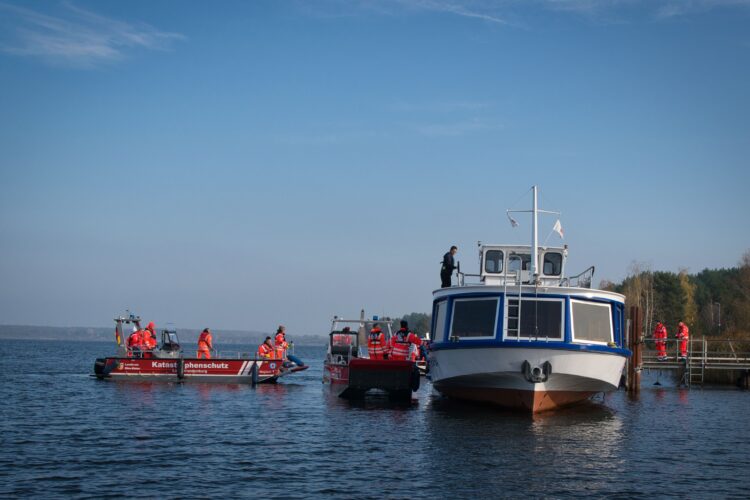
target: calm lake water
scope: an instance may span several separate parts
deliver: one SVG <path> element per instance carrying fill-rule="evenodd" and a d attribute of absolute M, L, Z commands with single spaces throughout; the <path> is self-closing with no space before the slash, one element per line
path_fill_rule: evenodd
<path fill-rule="evenodd" d="M 297 352 L 312 368 L 275 384 L 252 387 L 193 384 L 136 383 L 99 381 L 91 377 L 94 358 L 113 353 L 113 345 L 103 343 L 6 341 L 0 345 L 0 396 L 3 400 L 0 424 L 0 496 L 186 497 L 359 498 L 577 497 L 581 496 L 706 498 L 750 496 L 750 393 L 734 389 L 681 389 L 646 385 L 636 401 L 619 392 L 578 407 L 533 418 L 482 406 L 459 404 L 434 395 L 427 381 L 410 404 L 394 405 L 382 399 L 356 405 L 329 396 L 321 383 L 323 348 L 297 348 Z"/>

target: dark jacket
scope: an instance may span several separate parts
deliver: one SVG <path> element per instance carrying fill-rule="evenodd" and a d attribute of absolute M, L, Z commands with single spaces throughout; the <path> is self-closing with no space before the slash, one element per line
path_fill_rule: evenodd
<path fill-rule="evenodd" d="M 454 258 L 450 251 L 444 255 L 441 270 L 441 272 L 449 273 L 448 272 L 452 273 L 453 270 L 456 269 Z"/>

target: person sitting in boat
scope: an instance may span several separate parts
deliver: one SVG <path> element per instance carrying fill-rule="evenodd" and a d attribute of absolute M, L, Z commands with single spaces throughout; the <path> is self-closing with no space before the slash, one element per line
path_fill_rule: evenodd
<path fill-rule="evenodd" d="M 146 328 L 142 333 L 142 337 L 143 349 L 148 350 L 152 350 L 157 347 L 157 343 L 155 329 L 155 324 L 153 321 L 148 324 Z"/>
<path fill-rule="evenodd" d="M 378 360 L 386 359 L 388 347 L 384 334 L 377 322 L 373 327 L 368 336 L 368 349 L 369 359 Z"/>
<path fill-rule="evenodd" d="M 198 341 L 198 345 L 197 358 L 205 357 L 207 359 L 211 359 L 211 352 L 214 348 L 212 340 L 212 336 L 209 328 L 205 328 L 200 335 Z"/>
<path fill-rule="evenodd" d="M 130 335 L 127 340 L 126 344 L 128 351 L 129 356 L 136 352 L 139 353 L 143 350 L 143 338 L 141 330 L 135 329 Z"/>
<path fill-rule="evenodd" d="M 271 337 L 267 336 L 262 344 L 258 347 L 258 357 L 263 358 L 267 358 L 272 359 L 274 356 L 274 346 Z"/>
<path fill-rule="evenodd" d="M 286 327 L 282 325 L 279 325 L 275 338 L 275 346 L 277 358 L 283 359 L 287 359 L 293 363 L 300 367 L 306 366 L 304 362 L 300 358 L 288 353 L 289 345 L 285 338 Z"/>
<path fill-rule="evenodd" d="M 389 359 L 394 360 L 407 360 L 409 357 L 412 344 L 418 346 L 422 345 L 422 340 L 410 330 L 409 330 L 407 321 L 402 320 L 400 323 L 400 328 L 391 339 Z"/>

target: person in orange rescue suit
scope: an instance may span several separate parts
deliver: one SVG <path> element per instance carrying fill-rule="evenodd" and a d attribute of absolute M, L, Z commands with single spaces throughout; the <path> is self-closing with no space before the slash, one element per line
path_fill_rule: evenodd
<path fill-rule="evenodd" d="M 373 327 L 368 336 L 368 349 L 369 359 L 378 360 L 386 359 L 387 357 L 388 346 L 386 342 L 385 336 L 380 327 L 376 322 Z"/>
<path fill-rule="evenodd" d="M 391 337 L 389 359 L 394 360 L 408 360 L 410 353 L 410 349 L 412 344 L 419 346 L 422 344 L 422 340 L 416 335 L 408 329 L 408 323 L 402 320 L 400 323 L 400 328 L 396 334 Z"/>
<path fill-rule="evenodd" d="M 267 336 L 262 344 L 258 347 L 258 357 L 265 358 L 274 358 L 274 347 L 270 336 Z"/>
<path fill-rule="evenodd" d="M 152 350 L 157 347 L 157 343 L 155 329 L 155 325 L 153 321 L 148 324 L 146 328 L 143 332 L 143 345 L 146 350 Z"/>
<path fill-rule="evenodd" d="M 657 360 L 662 361 L 667 360 L 666 347 L 666 340 L 668 336 L 666 327 L 659 321 L 656 325 L 653 334 L 653 339 L 655 340 L 655 344 L 657 352 Z"/>
<path fill-rule="evenodd" d="M 679 341 L 679 359 L 687 359 L 687 351 L 689 335 L 689 330 L 687 326 L 684 322 L 681 321 L 678 323 L 678 327 L 676 337 Z"/>
<path fill-rule="evenodd" d="M 285 334 L 286 330 L 285 326 L 279 324 L 275 338 L 276 357 L 282 359 L 287 359 L 292 362 L 301 367 L 306 366 L 304 362 L 299 358 L 287 352 L 289 345 L 286 340 Z"/>
<path fill-rule="evenodd" d="M 128 356 L 132 355 L 133 350 L 142 351 L 143 338 L 141 330 L 136 330 L 131 333 L 126 342 L 126 345 L 128 349 Z"/>
<path fill-rule="evenodd" d="M 207 359 L 211 359 L 211 352 L 214 348 L 212 340 L 212 336 L 209 328 L 205 328 L 200 335 L 198 341 L 198 345 L 197 358 L 205 357 Z"/>

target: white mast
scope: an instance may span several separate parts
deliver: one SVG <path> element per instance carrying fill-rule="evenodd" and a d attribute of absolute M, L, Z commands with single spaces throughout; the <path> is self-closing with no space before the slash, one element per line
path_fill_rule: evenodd
<path fill-rule="evenodd" d="M 538 213 L 560 215 L 560 213 L 556 212 L 538 209 L 538 186 L 534 185 L 531 189 L 533 193 L 533 203 L 532 210 L 506 210 L 506 214 L 507 214 L 512 226 L 515 227 L 519 224 L 509 215 L 512 213 L 532 213 L 532 239 L 531 250 L 532 254 L 531 258 L 530 279 L 530 283 L 537 283 L 539 273 L 538 266 Z"/>
<path fill-rule="evenodd" d="M 532 188 L 533 192 L 532 225 L 532 251 L 531 274 L 531 282 L 536 283 L 538 272 L 538 239 L 537 222 L 538 216 L 537 187 L 535 184 Z"/>

